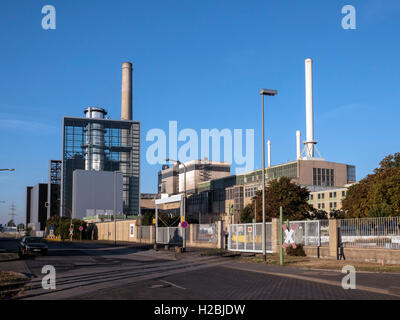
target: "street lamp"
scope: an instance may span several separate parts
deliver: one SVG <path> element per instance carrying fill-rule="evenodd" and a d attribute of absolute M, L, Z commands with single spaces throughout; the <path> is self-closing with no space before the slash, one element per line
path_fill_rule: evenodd
<path fill-rule="evenodd" d="M 179 160 L 175 160 L 168 158 L 166 158 L 165 161 L 168 162 L 173 162 L 179 165 L 183 165 L 184 169 L 184 192 L 183 211 L 183 220 L 186 221 L 186 192 L 187 194 L 186 185 L 186 165 L 180 161 Z M 186 231 L 185 229 L 183 230 L 182 239 L 183 242 L 182 247 L 182 251 L 185 251 L 186 247 Z"/>
<path fill-rule="evenodd" d="M 259 92 L 262 98 L 262 244 L 263 258 L 265 262 L 266 260 L 266 229 L 265 204 L 265 148 L 264 125 L 264 97 L 265 95 L 270 96 L 274 96 L 278 94 L 277 90 L 265 89 L 263 89 Z"/>
<path fill-rule="evenodd" d="M 0 171 L 15 171 L 15 169 L 13 168 L 9 168 L 11 169 L 0 169 Z"/>

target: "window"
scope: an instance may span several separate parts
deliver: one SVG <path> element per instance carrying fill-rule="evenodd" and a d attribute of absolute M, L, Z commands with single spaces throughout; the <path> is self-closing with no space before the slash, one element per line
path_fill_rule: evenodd
<path fill-rule="evenodd" d="M 325 208 L 325 204 L 323 202 L 321 206 L 323 210 Z"/>
<path fill-rule="evenodd" d="M 330 198 L 332 198 L 332 192 L 330 192 L 329 195 Z"/>
<path fill-rule="evenodd" d="M 331 201 L 330 203 L 330 208 L 332 208 L 333 207 L 333 203 Z"/>
<path fill-rule="evenodd" d="M 334 208 L 337 208 L 337 204 L 338 203 L 334 202 Z"/>
<path fill-rule="evenodd" d="M 326 194 L 322 193 L 321 198 L 322 196 L 322 199 L 326 198 L 323 196 Z"/>
<path fill-rule="evenodd" d="M 345 197 L 346 193 L 345 191 L 342 191 L 342 197 Z"/>
<path fill-rule="evenodd" d="M 322 208 L 321 207 L 321 204 L 318 204 L 318 209 Z"/>
<path fill-rule="evenodd" d="M 335 191 L 333 194 L 334 198 L 338 197 L 337 196 L 337 193 Z"/>
<path fill-rule="evenodd" d="M 313 168 L 313 185 L 324 186 L 334 186 L 334 169 L 320 168 Z"/>
<path fill-rule="evenodd" d="M 318 194 L 318 199 L 322 198 L 321 197 L 321 194 Z"/>

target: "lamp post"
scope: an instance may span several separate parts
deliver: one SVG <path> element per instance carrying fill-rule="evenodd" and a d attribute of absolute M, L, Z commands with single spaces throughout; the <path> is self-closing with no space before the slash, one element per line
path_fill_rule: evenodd
<path fill-rule="evenodd" d="M 179 165 L 183 165 L 184 169 L 184 192 L 183 211 L 183 220 L 186 221 L 186 198 L 187 194 L 186 185 L 186 165 L 180 161 L 167 158 L 164 160 L 168 162 L 173 162 Z M 183 242 L 182 247 L 182 251 L 185 251 L 186 247 L 186 229 L 183 230 L 182 239 Z M 178 169 L 179 171 L 179 166 Z"/>
<path fill-rule="evenodd" d="M 264 97 L 265 95 L 269 96 L 273 96 L 277 95 L 277 90 L 265 89 L 263 89 L 259 92 L 262 98 L 262 224 L 262 244 L 263 258 L 265 262 L 266 260 L 266 227 L 265 206 L 265 148 L 264 125 Z"/>

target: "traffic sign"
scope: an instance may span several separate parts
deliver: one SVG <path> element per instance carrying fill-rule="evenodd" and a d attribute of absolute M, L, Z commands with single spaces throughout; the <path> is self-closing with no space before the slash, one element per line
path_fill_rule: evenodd
<path fill-rule="evenodd" d="M 253 232 L 253 228 L 250 226 L 248 226 L 247 232 L 249 233 Z"/>
<path fill-rule="evenodd" d="M 188 227 L 188 223 L 186 221 L 182 221 L 181 223 L 181 227 L 185 229 Z"/>

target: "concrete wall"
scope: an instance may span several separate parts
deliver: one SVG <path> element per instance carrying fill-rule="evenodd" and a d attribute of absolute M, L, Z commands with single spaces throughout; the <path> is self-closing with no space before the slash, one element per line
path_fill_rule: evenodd
<path fill-rule="evenodd" d="M 156 231 L 155 226 L 143 226 L 138 225 L 138 220 L 125 220 L 121 221 L 117 221 L 115 225 L 114 222 L 109 222 L 95 223 L 97 238 L 92 240 L 101 240 L 114 241 L 115 227 L 116 229 L 116 241 L 130 242 L 151 244 L 155 243 L 155 233 Z M 190 236 L 187 240 L 187 247 L 208 248 L 224 248 L 225 244 L 223 226 L 223 222 L 219 221 L 217 224 L 218 234 L 218 242 L 209 242 L 195 241 L 196 237 L 195 233 L 195 228 L 190 228 Z M 144 228 L 147 228 L 145 233 L 149 235 L 148 239 L 143 237 Z M 134 236 L 131 238 L 131 227 L 134 227 Z"/>

